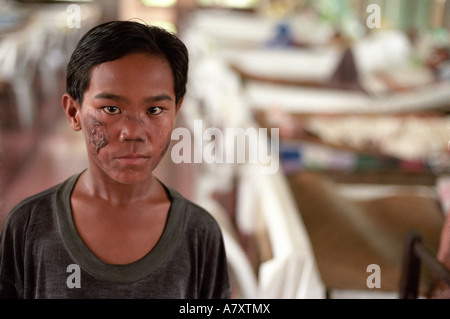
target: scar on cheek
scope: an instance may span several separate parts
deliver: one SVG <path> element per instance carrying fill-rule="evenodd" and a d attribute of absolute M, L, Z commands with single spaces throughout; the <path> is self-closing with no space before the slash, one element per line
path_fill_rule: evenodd
<path fill-rule="evenodd" d="M 105 130 L 105 128 L 104 124 L 100 122 L 96 119 L 94 117 L 90 117 L 86 126 L 87 127 L 87 131 L 89 135 L 89 142 L 95 149 L 95 153 L 98 154 L 101 148 L 102 148 L 108 144 L 108 137 L 104 130 Z"/>

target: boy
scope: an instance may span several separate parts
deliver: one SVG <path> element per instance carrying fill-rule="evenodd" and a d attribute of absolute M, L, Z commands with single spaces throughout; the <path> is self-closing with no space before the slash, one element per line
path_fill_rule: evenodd
<path fill-rule="evenodd" d="M 161 29 L 129 21 L 114 21 L 99 25 L 83 36 L 72 55 L 67 68 L 66 91 L 62 99 L 63 108 L 73 130 L 83 132 L 90 167 L 61 184 L 25 200 L 15 207 L 8 217 L 2 230 L 0 250 L 0 296 L 18 298 L 228 298 L 231 294 L 222 236 L 218 225 L 208 213 L 156 179 L 152 173 L 167 150 L 176 116 L 181 106 L 187 81 L 188 53 L 183 43 L 172 34 Z"/>

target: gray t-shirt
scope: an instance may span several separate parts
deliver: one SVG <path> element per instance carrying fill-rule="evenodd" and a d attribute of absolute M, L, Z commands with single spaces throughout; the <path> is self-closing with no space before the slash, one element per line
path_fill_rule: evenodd
<path fill-rule="evenodd" d="M 116 265 L 106 264 L 93 254 L 80 237 L 73 222 L 70 203 L 70 196 L 79 174 L 58 185 L 21 202 L 13 209 L 6 220 L 1 234 L 0 253 L 0 297 L 27 298 L 167 298 L 180 298 L 230 298 L 230 286 L 225 251 L 221 231 L 213 217 L 200 207 L 187 200 L 171 188 L 165 187 L 171 199 L 171 205 L 165 229 L 157 244 L 146 256 L 135 262 L 125 265 Z"/>

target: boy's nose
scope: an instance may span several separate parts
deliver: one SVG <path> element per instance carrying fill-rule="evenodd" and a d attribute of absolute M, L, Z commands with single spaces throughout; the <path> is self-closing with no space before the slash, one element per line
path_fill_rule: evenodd
<path fill-rule="evenodd" d="M 120 142 L 133 141 L 145 141 L 146 137 L 145 133 L 144 122 L 139 116 L 127 116 L 121 125 L 122 125 L 120 133 Z"/>

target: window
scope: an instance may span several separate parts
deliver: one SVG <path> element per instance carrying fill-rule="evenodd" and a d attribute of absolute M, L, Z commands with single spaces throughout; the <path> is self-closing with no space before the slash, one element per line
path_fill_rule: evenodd
<path fill-rule="evenodd" d="M 174 6 L 177 2 L 177 0 L 141 0 L 142 4 L 146 6 L 153 7 L 169 7 Z"/>

